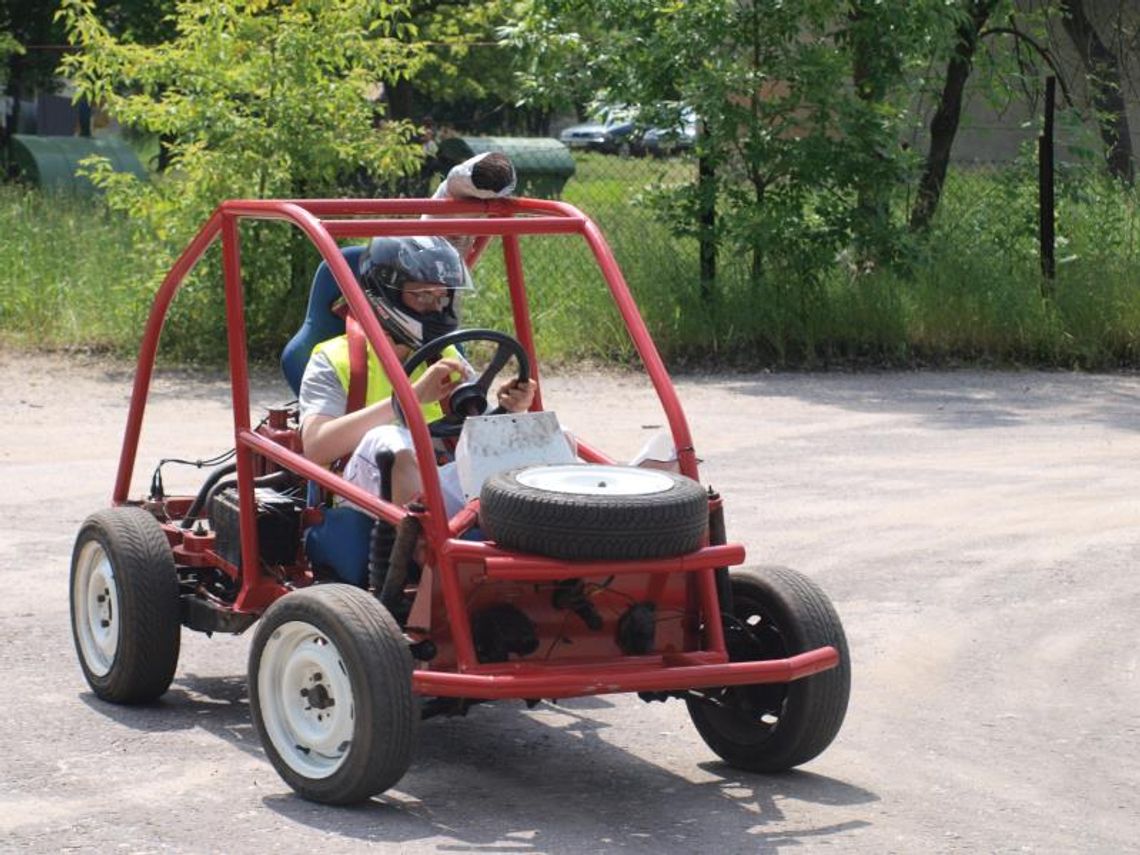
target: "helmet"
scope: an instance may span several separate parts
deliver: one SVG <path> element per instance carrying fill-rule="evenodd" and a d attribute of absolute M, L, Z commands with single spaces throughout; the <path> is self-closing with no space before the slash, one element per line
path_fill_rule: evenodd
<path fill-rule="evenodd" d="M 459 323 L 457 310 L 460 293 L 473 287 L 466 267 L 454 247 L 444 237 L 377 237 L 372 239 L 366 252 L 361 255 L 359 270 L 361 283 L 375 310 L 381 325 L 394 341 L 414 348 L 455 330 Z M 401 295 L 406 282 L 423 282 L 441 285 L 447 289 L 445 302 L 429 311 L 421 311 L 406 305 Z"/>

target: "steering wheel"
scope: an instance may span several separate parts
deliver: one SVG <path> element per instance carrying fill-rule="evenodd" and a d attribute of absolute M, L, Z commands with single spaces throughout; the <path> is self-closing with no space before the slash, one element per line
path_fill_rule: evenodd
<path fill-rule="evenodd" d="M 407 358 L 402 366 L 409 377 L 416 368 L 441 354 L 446 347 L 468 342 L 488 342 L 497 346 L 487 366 L 475 380 L 460 384 L 448 398 L 449 415 L 428 424 L 432 437 L 455 437 L 461 433 L 464 421 L 468 416 L 485 414 L 491 384 L 513 356 L 518 362 L 518 380 L 525 383 L 530 377 L 529 359 L 522 345 L 514 338 L 504 333 L 487 329 L 455 330 L 424 344 Z M 406 423 L 402 410 L 394 392 L 391 403 L 394 415 L 399 422 Z M 499 414 L 505 411 L 497 406 L 490 414 Z"/>

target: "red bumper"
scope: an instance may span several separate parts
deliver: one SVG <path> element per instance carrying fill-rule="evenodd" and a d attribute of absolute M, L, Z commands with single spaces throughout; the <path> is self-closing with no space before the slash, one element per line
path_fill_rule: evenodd
<path fill-rule="evenodd" d="M 721 654 L 701 653 L 632 657 L 618 661 L 565 664 L 544 664 L 523 661 L 483 666 L 462 673 L 419 670 L 413 674 L 413 688 L 419 695 L 481 699 L 556 699 L 590 695 L 650 691 L 672 691 L 722 686 L 790 682 L 833 668 L 840 662 L 837 649 L 827 646 L 782 659 L 747 662 L 726 662 Z"/>

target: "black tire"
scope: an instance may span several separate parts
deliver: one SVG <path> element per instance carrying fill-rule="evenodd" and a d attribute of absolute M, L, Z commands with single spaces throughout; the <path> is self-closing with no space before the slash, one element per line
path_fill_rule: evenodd
<path fill-rule="evenodd" d="M 705 743 L 731 766 L 754 772 L 782 772 L 806 762 L 820 754 L 833 741 L 844 719 L 850 691 L 850 661 L 843 627 L 829 599 L 814 582 L 797 572 L 784 567 L 743 568 L 732 572 L 733 618 L 726 620 L 726 640 L 732 661 L 749 661 L 790 656 L 830 644 L 839 652 L 839 664 L 833 669 L 786 684 L 765 684 L 704 691 L 708 699 L 688 698 L 689 714 Z"/>
<path fill-rule="evenodd" d="M 699 483 L 675 473 L 631 467 L 574 464 L 554 466 L 534 466 L 506 471 L 490 477 L 480 490 L 480 518 L 483 529 L 502 547 L 568 560 L 619 560 L 664 557 L 688 553 L 700 547 L 708 525 L 708 497 Z M 588 488 L 578 492 L 574 484 L 588 482 Z M 653 489 L 636 492 L 642 482 Z M 630 489 L 616 491 L 618 482 Z M 550 484 L 535 484 L 549 476 Z"/>
<path fill-rule="evenodd" d="M 72 635 L 83 673 L 93 692 L 101 699 L 118 704 L 135 704 L 153 701 L 166 692 L 173 679 L 179 655 L 181 627 L 178 577 L 169 543 L 155 517 L 140 508 L 123 506 L 100 511 L 87 518 L 79 531 L 72 555 L 69 586 Z"/>
<path fill-rule="evenodd" d="M 290 593 L 277 600 L 261 619 L 251 645 L 248 670 L 251 714 L 263 747 L 276 771 L 301 797 L 325 804 L 349 804 L 362 801 L 393 786 L 404 775 L 411 761 L 419 718 L 419 708 L 412 690 L 412 659 L 402 633 L 392 617 L 370 594 L 352 585 L 328 584 Z"/>

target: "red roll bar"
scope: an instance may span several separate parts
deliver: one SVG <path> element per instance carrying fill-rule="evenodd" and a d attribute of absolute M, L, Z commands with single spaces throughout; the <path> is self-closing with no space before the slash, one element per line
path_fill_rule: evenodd
<path fill-rule="evenodd" d="M 381 235 L 441 235 L 464 233 L 479 236 L 468 262 L 479 256 L 489 236 L 501 236 L 516 331 L 537 376 L 538 365 L 519 248 L 519 235 L 580 234 L 592 251 L 660 401 L 672 433 L 682 473 L 699 481 L 696 457 L 689 428 L 672 383 L 611 252 L 594 223 L 571 205 L 554 201 L 519 199 L 480 201 L 399 199 L 391 200 L 234 200 L 221 203 L 177 260 L 159 287 L 143 334 L 113 496 L 115 505 L 127 502 L 159 339 L 173 298 L 206 249 L 221 235 L 238 485 L 242 567 L 260 568 L 253 494 L 253 453 L 258 453 L 348 499 L 374 514 L 396 523 L 408 511 L 370 495 L 296 453 L 252 431 L 249 421 L 249 379 L 238 222 L 242 219 L 283 220 L 302 230 L 318 249 L 388 375 L 412 435 L 423 484 L 425 508 L 422 523 L 430 544 L 441 545 L 441 587 L 451 622 L 461 672 L 477 665 L 469 625 L 447 543 L 452 531 L 447 520 L 427 425 L 393 346 L 382 330 L 335 239 Z M 257 612 L 282 593 L 279 584 L 256 571 L 243 572 L 235 610 Z M 717 603 L 712 559 L 707 554 L 698 566 L 681 567 L 690 574 L 703 615 L 716 614 Z M 724 640 L 719 620 L 705 621 L 709 651 L 724 661 Z M 490 562 L 494 573 L 506 575 L 541 570 L 538 563 Z M 603 453 L 584 444 L 580 449 L 588 459 L 607 460 Z"/>

